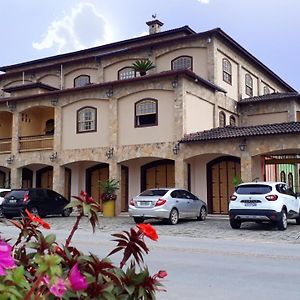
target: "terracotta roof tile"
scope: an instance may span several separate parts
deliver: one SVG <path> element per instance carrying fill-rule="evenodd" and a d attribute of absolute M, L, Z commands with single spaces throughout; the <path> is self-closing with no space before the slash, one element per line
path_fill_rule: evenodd
<path fill-rule="evenodd" d="M 297 92 L 287 92 L 285 93 L 273 93 L 259 96 L 244 98 L 238 101 L 238 104 L 241 105 L 251 103 L 255 103 L 264 101 L 283 100 L 294 98 L 300 98 L 300 94 Z"/>
<path fill-rule="evenodd" d="M 300 133 L 300 122 L 291 122 L 287 123 L 280 123 L 261 125 L 242 127 L 230 126 L 214 128 L 209 130 L 187 134 L 180 140 L 181 143 L 185 143 L 201 141 L 216 140 L 232 138 L 242 137 L 263 136 L 268 135 L 287 134 Z"/>

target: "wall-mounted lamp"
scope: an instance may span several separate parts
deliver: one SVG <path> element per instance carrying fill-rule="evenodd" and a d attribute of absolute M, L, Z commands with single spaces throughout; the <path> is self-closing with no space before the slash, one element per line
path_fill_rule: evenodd
<path fill-rule="evenodd" d="M 52 106 L 56 106 L 58 102 L 58 98 L 54 98 L 52 99 L 51 100 L 51 104 Z"/>
<path fill-rule="evenodd" d="M 7 101 L 6 104 L 6 105 L 9 109 L 10 111 L 14 111 L 16 107 L 16 103 L 11 101 Z"/>
<path fill-rule="evenodd" d="M 14 155 L 10 155 L 7 159 L 7 163 L 10 164 L 12 164 L 14 160 L 15 156 Z"/>
<path fill-rule="evenodd" d="M 172 150 L 175 156 L 176 155 L 179 153 L 180 148 L 180 144 L 179 143 L 175 143 L 175 144 Z"/>
<path fill-rule="evenodd" d="M 178 86 L 178 82 L 175 78 L 174 81 L 173 79 L 171 83 L 173 88 L 176 88 Z"/>
<path fill-rule="evenodd" d="M 57 152 L 53 152 L 49 157 L 50 161 L 52 162 L 56 160 L 57 158 Z"/>
<path fill-rule="evenodd" d="M 246 139 L 242 139 L 244 140 L 239 144 L 239 147 L 240 151 L 245 151 L 246 149 L 247 144 L 246 143 Z"/>
<path fill-rule="evenodd" d="M 113 96 L 113 91 L 114 90 L 110 89 L 106 92 L 107 97 L 109 98 Z"/>
<path fill-rule="evenodd" d="M 108 160 L 109 159 L 113 157 L 114 149 L 113 147 L 112 147 L 108 149 L 105 154 Z"/>

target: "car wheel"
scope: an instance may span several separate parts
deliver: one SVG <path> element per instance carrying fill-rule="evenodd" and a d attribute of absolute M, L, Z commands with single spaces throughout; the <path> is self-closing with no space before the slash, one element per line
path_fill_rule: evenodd
<path fill-rule="evenodd" d="M 178 222 L 179 218 L 179 214 L 177 210 L 178 209 L 173 208 L 170 213 L 169 218 L 169 224 L 174 225 L 176 225 Z"/>
<path fill-rule="evenodd" d="M 287 215 L 285 210 L 283 209 L 280 214 L 279 218 L 277 222 L 277 226 L 278 230 L 286 230 L 287 228 Z"/>
<path fill-rule="evenodd" d="M 34 215 L 39 216 L 39 212 L 37 208 L 35 207 L 33 207 L 28 210 Z"/>
<path fill-rule="evenodd" d="M 199 216 L 196 218 L 200 221 L 202 221 L 206 219 L 207 214 L 205 206 L 202 206 L 200 209 Z"/>
<path fill-rule="evenodd" d="M 230 220 L 230 224 L 232 228 L 233 229 L 240 229 L 241 225 L 241 221 L 232 219 Z"/>
<path fill-rule="evenodd" d="M 64 217 L 69 217 L 72 212 L 72 208 L 65 208 L 64 210 L 63 208 L 62 215 Z"/>
<path fill-rule="evenodd" d="M 135 223 L 138 224 L 143 223 L 144 222 L 144 218 L 140 217 L 133 217 Z"/>

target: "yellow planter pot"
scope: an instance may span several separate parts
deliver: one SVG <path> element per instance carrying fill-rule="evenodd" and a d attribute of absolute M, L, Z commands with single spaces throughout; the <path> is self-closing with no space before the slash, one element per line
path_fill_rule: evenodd
<path fill-rule="evenodd" d="M 115 200 L 111 200 L 103 202 L 103 216 L 106 217 L 114 217 L 115 215 Z"/>

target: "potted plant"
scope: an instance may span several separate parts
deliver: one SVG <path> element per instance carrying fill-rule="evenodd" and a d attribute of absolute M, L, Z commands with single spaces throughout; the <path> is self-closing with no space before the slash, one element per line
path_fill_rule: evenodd
<path fill-rule="evenodd" d="M 133 63 L 133 67 L 135 71 L 140 73 L 141 76 L 147 75 L 146 74 L 147 71 L 152 69 L 156 67 L 155 66 L 149 59 L 140 59 L 142 60 L 137 60 Z"/>
<path fill-rule="evenodd" d="M 119 181 L 114 179 L 110 179 L 100 182 L 101 192 L 102 190 L 101 196 L 100 196 L 102 201 L 103 207 L 103 216 L 108 217 L 113 217 L 115 214 L 115 201 L 117 197 L 116 192 L 119 188 Z"/>

